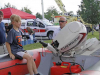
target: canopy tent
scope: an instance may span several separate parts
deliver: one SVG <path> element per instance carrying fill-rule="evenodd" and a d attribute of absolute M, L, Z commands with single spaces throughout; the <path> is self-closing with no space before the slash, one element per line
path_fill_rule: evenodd
<path fill-rule="evenodd" d="M 1 10 L 4 14 L 4 19 L 9 19 L 12 14 L 14 14 L 18 15 L 23 19 L 36 19 L 36 16 L 32 15 L 22 11 L 12 8 L 4 8 L 6 9 L 1 9 L 0 12 Z"/>

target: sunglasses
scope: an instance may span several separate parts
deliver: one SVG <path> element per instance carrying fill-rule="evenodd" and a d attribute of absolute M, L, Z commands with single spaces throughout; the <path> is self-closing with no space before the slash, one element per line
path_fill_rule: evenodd
<path fill-rule="evenodd" d="M 58 21 L 61 22 L 66 22 L 64 21 Z"/>

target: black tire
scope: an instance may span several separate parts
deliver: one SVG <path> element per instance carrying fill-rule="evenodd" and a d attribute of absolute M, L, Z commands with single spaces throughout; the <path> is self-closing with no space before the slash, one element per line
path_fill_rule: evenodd
<path fill-rule="evenodd" d="M 53 37 L 53 32 L 49 32 L 48 34 L 48 38 L 50 41 Z"/>

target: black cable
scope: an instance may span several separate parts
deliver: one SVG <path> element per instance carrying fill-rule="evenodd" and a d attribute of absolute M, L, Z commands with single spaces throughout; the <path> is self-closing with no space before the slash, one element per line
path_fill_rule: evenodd
<path fill-rule="evenodd" d="M 70 62 L 68 63 L 73 63 L 79 65 L 80 65 L 81 69 L 84 70 L 84 68 L 79 64 L 75 62 Z"/>
<path fill-rule="evenodd" d="M 79 65 L 80 65 L 80 66 L 82 69 L 83 70 L 85 69 L 79 64 L 75 62 L 70 62 L 68 63 L 73 63 Z M 62 62 L 64 62 L 61 58 L 63 54 L 62 53 L 59 57 Z"/>
<path fill-rule="evenodd" d="M 72 73 L 72 71 L 71 71 L 71 66 L 72 66 L 72 64 L 70 65 L 69 70 L 70 70 L 70 73 L 64 73 L 64 74 L 68 74 L 71 75 L 71 74 L 77 74 L 77 73 Z M 69 62 L 70 63 L 70 62 Z M 71 63 L 72 63 L 72 62 Z"/>
<path fill-rule="evenodd" d="M 63 73 L 66 74 L 71 74 L 69 75 L 74 74 L 75 74 L 77 73 L 72 73 L 71 68 L 72 64 L 71 64 L 69 69 L 70 71 L 70 73 Z M 68 63 L 73 63 L 75 66 L 75 64 L 80 65 L 81 69 L 84 70 L 84 68 L 79 64 L 75 62 L 70 62 Z M 62 62 L 64 62 L 61 57 L 63 57 L 61 56 L 65 53 L 62 53 L 59 57 Z"/>
<path fill-rule="evenodd" d="M 71 69 L 72 63 L 69 68 L 70 72 L 71 73 L 72 73 Z"/>

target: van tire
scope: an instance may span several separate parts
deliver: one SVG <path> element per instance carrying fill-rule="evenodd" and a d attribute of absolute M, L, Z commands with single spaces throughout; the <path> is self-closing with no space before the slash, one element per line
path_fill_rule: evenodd
<path fill-rule="evenodd" d="M 48 38 L 50 41 L 53 37 L 53 32 L 49 32 L 48 34 Z"/>

